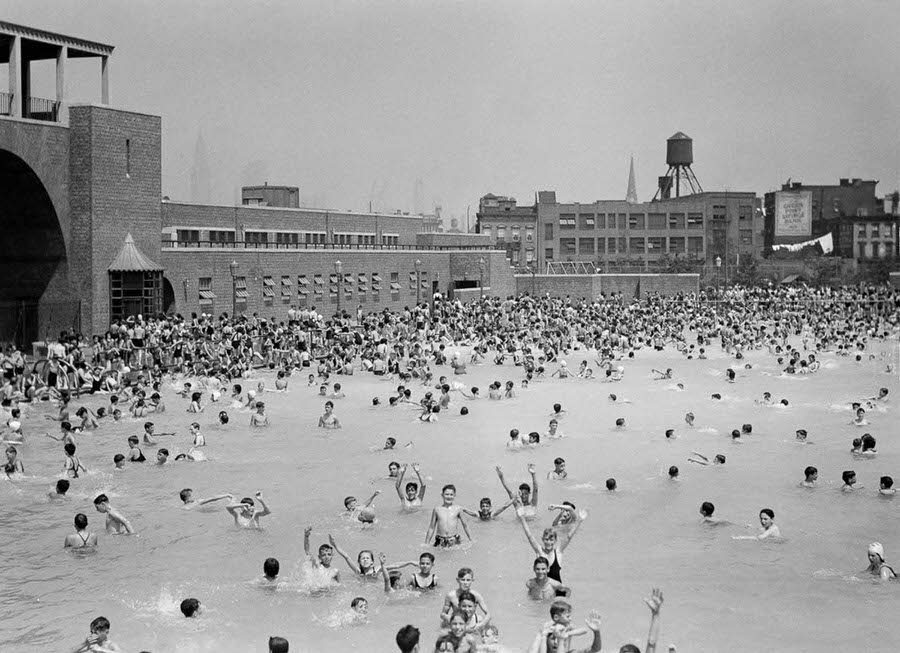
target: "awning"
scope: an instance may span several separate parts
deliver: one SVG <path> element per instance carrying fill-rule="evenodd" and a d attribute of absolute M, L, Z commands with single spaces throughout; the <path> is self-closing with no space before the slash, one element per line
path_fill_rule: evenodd
<path fill-rule="evenodd" d="M 282 287 L 283 286 L 291 286 L 293 285 L 291 280 L 290 277 L 284 276 L 283 276 L 281 280 Z"/>
<path fill-rule="evenodd" d="M 245 289 L 236 289 L 235 293 L 235 297 L 238 298 L 245 299 L 249 298 L 249 292 Z"/>
<path fill-rule="evenodd" d="M 206 290 L 200 290 L 199 295 L 201 299 L 205 299 L 212 300 L 216 299 L 216 295 L 212 291 Z"/>
<path fill-rule="evenodd" d="M 298 278 L 298 281 L 299 285 L 304 286 L 308 285 L 308 281 L 307 277 L 303 276 L 302 276 Z"/>
<path fill-rule="evenodd" d="M 274 280 L 270 277 L 264 277 L 263 282 L 264 286 L 271 287 L 275 286 L 275 284 Z"/>
<path fill-rule="evenodd" d="M 137 247 L 132 236 L 129 232 L 125 239 L 123 246 L 114 260 L 107 270 L 111 272 L 133 272 L 138 271 L 159 272 L 164 271 L 162 267 L 144 255 Z"/>
<path fill-rule="evenodd" d="M 400 284 L 396 282 L 391 282 L 390 285 L 392 291 L 399 291 L 401 288 Z"/>
<path fill-rule="evenodd" d="M 379 274 L 373 274 L 371 278 L 373 283 L 378 282 L 379 284 L 382 280 Z"/>
<path fill-rule="evenodd" d="M 298 289 L 298 293 L 302 295 L 306 295 L 310 293 L 308 288 L 304 286 L 300 286 Z"/>
<path fill-rule="evenodd" d="M 264 286 L 262 290 L 264 296 L 267 297 L 274 297 L 274 292 L 270 287 L 266 286 Z"/>

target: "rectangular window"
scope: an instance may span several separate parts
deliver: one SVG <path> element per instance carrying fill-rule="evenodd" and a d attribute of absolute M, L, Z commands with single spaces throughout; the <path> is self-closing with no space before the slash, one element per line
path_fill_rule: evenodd
<path fill-rule="evenodd" d="M 309 292 L 309 283 L 307 275 L 299 275 L 297 281 L 297 288 L 298 296 L 301 300 L 305 299 Z"/>
<path fill-rule="evenodd" d="M 350 298 L 352 297 L 354 285 L 353 275 L 349 273 L 343 273 L 343 289 L 345 297 Z"/>
<path fill-rule="evenodd" d="M 632 237 L 629 239 L 630 243 L 630 253 L 635 254 L 643 254 L 645 250 L 645 239 L 642 237 Z"/>
<path fill-rule="evenodd" d="M 532 248 L 527 248 L 525 251 L 525 260 L 526 264 L 530 264 L 533 263 L 534 259 L 534 249 Z"/>
<path fill-rule="evenodd" d="M 264 244 L 268 243 L 268 232 L 250 231 L 244 231 L 244 237 L 245 243 L 250 244 Z"/>
<path fill-rule="evenodd" d="M 323 275 L 317 273 L 314 277 L 314 293 L 316 296 L 321 298 L 324 294 L 325 284 Z"/>
<path fill-rule="evenodd" d="M 596 217 L 596 228 L 601 229 L 606 228 L 606 214 L 600 213 Z"/>
<path fill-rule="evenodd" d="M 726 242 L 726 233 L 725 229 L 713 229 L 711 234 L 712 238 L 712 246 L 715 252 L 724 253 Z"/>
<path fill-rule="evenodd" d="M 201 307 L 211 307 L 216 296 L 212 291 L 212 278 L 208 277 L 204 277 L 198 279 L 199 304 L 200 302 Z"/>
<path fill-rule="evenodd" d="M 695 237 L 691 236 L 693 237 L 688 237 L 688 255 L 702 256 L 704 249 L 703 237 Z"/>
<path fill-rule="evenodd" d="M 674 254 L 681 254 L 685 253 L 685 239 L 682 235 L 678 237 L 669 237 L 669 253 Z"/>
<path fill-rule="evenodd" d="M 246 277 L 240 276 L 242 277 L 235 277 L 234 282 L 234 288 L 235 302 L 238 304 L 243 304 L 243 308 L 246 309 L 246 305 L 249 298 L 249 291 L 247 290 Z"/>
<path fill-rule="evenodd" d="M 492 229 L 491 225 L 483 225 L 481 228 L 481 233 L 486 236 L 490 238 L 492 235 Z"/>
<path fill-rule="evenodd" d="M 410 291 L 414 294 L 416 288 L 417 276 L 415 271 L 411 271 L 409 274 L 409 281 L 408 286 Z"/>
<path fill-rule="evenodd" d="M 130 139 L 126 139 L 125 143 L 126 167 L 126 177 L 131 177 L 131 154 Z"/>
<path fill-rule="evenodd" d="M 687 220 L 687 229 L 703 229 L 704 224 L 703 215 L 702 213 L 695 213 L 691 212 L 693 213 L 688 213 Z"/>
<path fill-rule="evenodd" d="M 196 243 L 201 239 L 199 238 L 200 234 L 199 230 L 178 229 L 176 232 L 176 238 L 178 243 L 183 244 Z"/>
<path fill-rule="evenodd" d="M 753 233 L 752 229 L 740 229 L 740 241 L 742 246 L 753 246 L 753 239 L 752 235 Z"/>
<path fill-rule="evenodd" d="M 209 241 L 215 243 L 229 243 L 233 244 L 235 241 L 235 231 L 215 230 L 209 230 Z"/>
<path fill-rule="evenodd" d="M 880 225 L 876 224 L 871 225 L 870 236 L 872 239 L 876 239 L 880 238 Z"/>
<path fill-rule="evenodd" d="M 624 254 L 628 252 L 627 237 L 619 237 L 617 246 L 619 254 Z"/>
<path fill-rule="evenodd" d="M 374 296 L 380 293 L 381 289 L 382 280 L 379 273 L 376 272 L 371 274 L 371 291 Z"/>
<path fill-rule="evenodd" d="M 592 214 L 579 214 L 579 219 L 580 229 L 585 230 L 593 230 L 595 227 L 595 216 Z"/>
<path fill-rule="evenodd" d="M 535 231 L 533 226 L 526 226 L 525 231 L 525 242 L 530 243 L 534 242 L 534 231 Z"/>
<path fill-rule="evenodd" d="M 618 214 L 617 225 L 618 225 L 618 229 L 623 230 L 626 228 L 627 222 L 627 214 Z"/>
<path fill-rule="evenodd" d="M 576 254 L 576 238 L 560 238 L 560 250 L 561 256 L 572 255 Z"/>
<path fill-rule="evenodd" d="M 545 259 L 548 260 L 552 260 L 554 257 L 554 252 L 553 248 L 545 248 Z"/>
<path fill-rule="evenodd" d="M 290 276 L 281 276 L 281 296 L 283 302 L 287 303 L 291 300 L 292 294 L 292 287 L 293 285 Z"/>
<path fill-rule="evenodd" d="M 262 296 L 263 300 L 266 304 L 271 304 L 275 295 L 275 282 L 271 276 L 263 276 Z"/>
<path fill-rule="evenodd" d="M 512 225 L 511 228 L 511 237 L 514 242 L 518 242 L 520 239 L 520 225 Z"/>
<path fill-rule="evenodd" d="M 685 229 L 685 213 L 670 213 L 668 220 L 669 229 Z"/>
<path fill-rule="evenodd" d="M 712 221 L 723 221 L 727 219 L 727 209 L 725 205 L 714 205 L 712 208 Z"/>
<path fill-rule="evenodd" d="M 511 261 L 513 265 L 518 265 L 520 260 L 520 250 L 518 249 L 514 249 L 510 252 L 511 254 Z"/>
<path fill-rule="evenodd" d="M 748 221 L 752 219 L 753 211 L 753 207 L 749 205 L 739 205 L 739 221 Z"/>
<path fill-rule="evenodd" d="M 545 225 L 545 235 L 544 237 L 546 241 L 551 241 L 554 237 L 553 223 L 547 222 Z"/>
<path fill-rule="evenodd" d="M 663 213 L 649 213 L 648 216 L 648 220 L 647 224 L 649 229 L 666 229 L 666 215 Z"/>
<path fill-rule="evenodd" d="M 629 229 L 643 230 L 645 227 L 645 214 L 629 214 Z"/>
<path fill-rule="evenodd" d="M 652 254 L 663 254 L 665 251 L 665 237 L 650 237 L 647 244 L 648 252 Z"/>
<path fill-rule="evenodd" d="M 399 272 L 392 272 L 390 278 L 390 288 L 392 299 L 395 300 L 399 299 L 399 295 L 401 288 L 399 281 Z"/>
<path fill-rule="evenodd" d="M 617 244 L 617 238 L 609 237 L 607 245 L 608 245 L 607 252 L 609 254 L 615 254 L 617 251 L 616 242 Z"/>
<path fill-rule="evenodd" d="M 339 289 L 338 283 L 339 283 L 338 275 L 335 273 L 329 273 L 329 294 L 333 297 L 337 297 Z"/>
<path fill-rule="evenodd" d="M 597 253 L 598 255 L 606 253 L 606 238 L 601 237 L 597 239 Z"/>
<path fill-rule="evenodd" d="M 276 235 L 276 243 L 280 245 L 293 245 L 295 246 L 299 244 L 300 235 L 299 233 L 281 232 L 277 232 Z"/>
<path fill-rule="evenodd" d="M 560 214 L 559 218 L 559 222 L 560 230 L 570 230 L 576 228 L 576 223 L 575 214 Z"/>
<path fill-rule="evenodd" d="M 578 253 L 580 254 L 593 255 L 595 252 L 595 238 L 578 238 Z"/>
<path fill-rule="evenodd" d="M 496 234 L 497 232 L 497 240 L 505 240 L 506 234 L 506 229 L 505 225 L 497 225 Z"/>

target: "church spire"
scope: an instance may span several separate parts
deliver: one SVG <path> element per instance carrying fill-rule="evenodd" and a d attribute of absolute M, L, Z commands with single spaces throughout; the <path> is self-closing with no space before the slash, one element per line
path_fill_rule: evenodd
<path fill-rule="evenodd" d="M 626 199 L 627 203 L 635 204 L 639 203 L 636 190 L 635 176 L 633 155 L 631 156 Z"/>

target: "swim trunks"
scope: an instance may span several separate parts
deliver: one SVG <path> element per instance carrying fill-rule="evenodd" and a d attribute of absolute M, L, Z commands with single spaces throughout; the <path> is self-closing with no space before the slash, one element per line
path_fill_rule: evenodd
<path fill-rule="evenodd" d="M 461 536 L 457 534 L 453 536 L 446 536 L 436 535 L 435 537 L 434 546 L 436 547 L 447 548 L 458 545 L 462 544 Z"/>

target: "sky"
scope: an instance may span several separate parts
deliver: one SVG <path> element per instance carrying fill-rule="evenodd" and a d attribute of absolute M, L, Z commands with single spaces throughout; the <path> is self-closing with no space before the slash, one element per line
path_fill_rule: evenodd
<path fill-rule="evenodd" d="M 561 202 L 625 198 L 629 157 L 634 156 L 639 200 L 652 198 L 656 177 L 665 173 L 665 140 L 679 130 L 694 138 L 694 170 L 704 189 L 767 192 L 790 178 L 812 184 L 836 184 L 839 177 L 877 178 L 882 196 L 900 187 L 900 80 L 897 75 L 900 2 L 892 0 L 695 1 L 477 1 L 234 0 L 8 0 L 1 19 L 115 45 L 110 65 L 110 105 L 163 117 L 163 193 L 173 200 L 190 200 L 195 153 L 201 135 L 209 161 L 211 201 L 217 204 L 235 204 L 242 184 L 296 185 L 304 204 L 335 209 L 413 211 L 415 180 L 421 179 L 424 210 L 441 204 L 445 219 L 474 220 L 480 196 L 490 192 L 531 204 L 537 190 L 555 190 Z M 67 69 L 67 95 L 74 101 L 100 101 L 99 60 L 72 61 Z M 56 81 L 50 64 L 34 64 L 34 95 L 53 97 Z"/>

